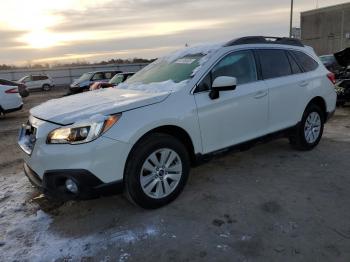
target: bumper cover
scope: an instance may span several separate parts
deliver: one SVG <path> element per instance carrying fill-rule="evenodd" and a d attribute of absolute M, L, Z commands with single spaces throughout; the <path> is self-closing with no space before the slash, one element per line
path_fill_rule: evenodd
<path fill-rule="evenodd" d="M 23 104 L 22 103 L 19 107 L 11 109 L 3 110 L 3 111 L 5 114 L 17 111 L 21 110 L 23 108 Z"/>
<path fill-rule="evenodd" d="M 123 191 L 123 181 L 118 181 L 110 183 L 104 183 L 89 171 L 82 169 L 72 169 L 54 170 L 46 171 L 42 179 L 29 167 L 27 163 L 24 163 L 24 171 L 30 182 L 42 192 L 49 197 L 60 200 L 81 199 L 88 199 L 95 198 L 102 195 L 110 195 L 120 193 Z M 74 194 L 68 191 L 65 186 L 65 181 L 69 178 L 76 182 L 78 186 L 79 192 L 78 194 Z"/>

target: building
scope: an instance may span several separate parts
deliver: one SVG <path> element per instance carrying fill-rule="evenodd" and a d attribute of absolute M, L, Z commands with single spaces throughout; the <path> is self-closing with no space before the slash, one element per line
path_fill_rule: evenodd
<path fill-rule="evenodd" d="M 297 27 L 293 27 L 292 30 L 292 35 L 291 33 L 292 38 L 301 39 L 301 28 Z"/>
<path fill-rule="evenodd" d="M 343 4 L 307 11 L 301 13 L 301 38 L 304 44 L 312 46 L 318 55 L 330 54 L 350 46 L 350 3 Z"/>

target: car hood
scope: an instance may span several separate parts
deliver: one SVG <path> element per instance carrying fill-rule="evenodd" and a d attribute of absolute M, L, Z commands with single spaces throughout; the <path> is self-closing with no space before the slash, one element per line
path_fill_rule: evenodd
<path fill-rule="evenodd" d="M 117 113 L 157 103 L 161 102 L 169 96 L 171 92 L 169 91 L 151 93 L 137 90 L 110 88 L 98 90 L 51 100 L 31 109 L 30 112 L 31 115 L 40 119 L 53 122 L 58 124 L 67 125 L 82 120 L 90 118 L 96 114 L 108 115 Z"/>
<path fill-rule="evenodd" d="M 334 52 L 334 57 L 335 57 L 339 65 L 346 67 L 350 66 L 350 48 L 347 48 L 339 52 L 335 53 Z"/>

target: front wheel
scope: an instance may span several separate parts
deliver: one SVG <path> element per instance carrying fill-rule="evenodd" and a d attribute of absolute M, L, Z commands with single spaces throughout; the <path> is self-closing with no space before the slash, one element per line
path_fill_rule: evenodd
<path fill-rule="evenodd" d="M 144 208 L 158 208 L 167 204 L 174 200 L 182 191 L 188 179 L 190 166 L 189 156 L 185 146 L 179 140 L 172 136 L 164 134 L 152 134 L 136 145 L 131 154 L 127 163 L 125 173 L 125 183 L 126 195 L 131 201 Z"/>
<path fill-rule="evenodd" d="M 307 107 L 304 113 L 301 121 L 292 133 L 289 138 L 291 144 L 300 150 L 311 150 L 318 145 L 321 139 L 323 134 L 324 124 L 324 114 L 322 110 L 316 105 L 311 104 Z"/>

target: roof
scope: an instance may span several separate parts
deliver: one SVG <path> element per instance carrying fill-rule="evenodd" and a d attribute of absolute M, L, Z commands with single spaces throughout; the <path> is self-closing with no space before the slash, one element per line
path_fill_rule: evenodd
<path fill-rule="evenodd" d="M 102 70 L 94 71 L 86 72 L 90 74 L 94 73 L 98 73 L 113 72 L 117 72 L 122 73 L 122 71 L 120 70 L 115 69 L 117 70 L 110 70 L 112 69 L 108 70 Z"/>
<path fill-rule="evenodd" d="M 225 44 L 226 48 L 228 46 L 242 45 L 255 44 L 270 44 L 268 45 L 275 44 L 284 45 L 295 46 L 304 47 L 304 46 L 300 40 L 295 38 L 281 37 L 260 36 L 245 36 L 247 37 L 243 37 L 235 39 L 234 39 Z"/>

